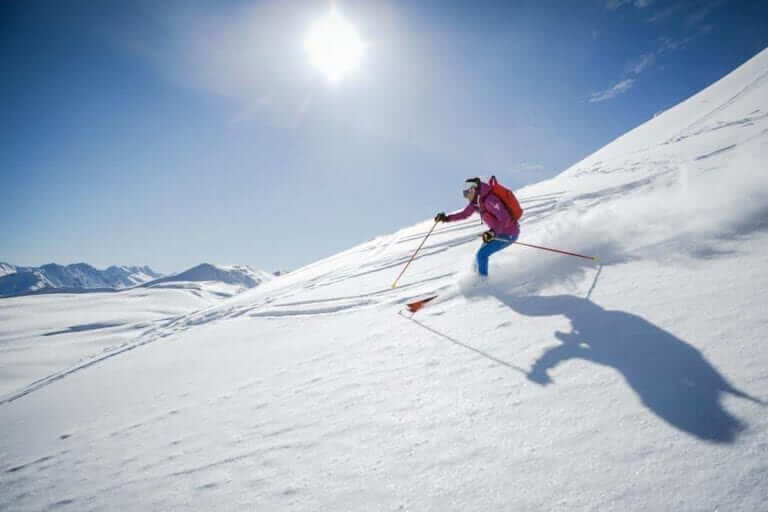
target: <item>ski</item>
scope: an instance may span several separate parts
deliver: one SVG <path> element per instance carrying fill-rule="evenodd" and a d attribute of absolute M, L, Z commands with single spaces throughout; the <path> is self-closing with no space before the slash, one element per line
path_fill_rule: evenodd
<path fill-rule="evenodd" d="M 436 298 L 438 295 L 434 295 L 423 299 L 406 304 L 407 308 L 411 313 L 415 313 L 421 309 L 425 305 Z"/>

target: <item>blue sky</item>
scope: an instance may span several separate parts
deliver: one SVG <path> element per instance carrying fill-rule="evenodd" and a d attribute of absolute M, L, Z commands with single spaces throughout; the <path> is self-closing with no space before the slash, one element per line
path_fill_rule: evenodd
<path fill-rule="evenodd" d="M 367 45 L 359 68 L 334 85 L 309 64 L 303 43 L 311 23 L 329 11 L 328 1 L 214 2 L 47 2 L 31 0 L 0 3 L 0 111 L 0 260 L 22 265 L 86 261 L 101 268 L 113 264 L 147 264 L 163 272 L 179 271 L 201 262 L 252 264 L 267 270 L 295 268 L 384 233 L 463 206 L 460 190 L 464 177 L 495 174 L 513 188 L 553 176 L 630 129 L 716 81 L 768 45 L 768 6 L 767 2 L 646 0 L 465 2 L 461 1 L 343 1 L 336 4 Z"/>

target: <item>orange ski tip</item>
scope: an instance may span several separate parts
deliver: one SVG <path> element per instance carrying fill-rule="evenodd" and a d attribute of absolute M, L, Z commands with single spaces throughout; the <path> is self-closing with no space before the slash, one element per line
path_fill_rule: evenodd
<path fill-rule="evenodd" d="M 418 311 L 427 303 L 435 299 L 437 297 L 436 295 L 421 300 L 406 304 L 407 307 L 410 312 L 414 313 Z"/>
<path fill-rule="evenodd" d="M 407 304 L 407 307 L 410 312 L 414 313 L 420 310 L 424 305 L 424 301 L 418 301 L 418 302 Z"/>

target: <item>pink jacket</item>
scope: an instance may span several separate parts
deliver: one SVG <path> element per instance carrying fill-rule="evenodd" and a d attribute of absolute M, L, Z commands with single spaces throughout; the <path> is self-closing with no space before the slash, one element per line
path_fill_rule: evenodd
<path fill-rule="evenodd" d="M 502 200 L 491 192 L 491 187 L 485 183 L 480 183 L 479 192 L 474 201 L 470 202 L 464 210 L 447 216 L 447 221 L 451 222 L 466 219 L 476 212 L 480 213 L 483 222 L 498 235 L 519 235 L 519 225 L 517 221 L 513 220 Z"/>

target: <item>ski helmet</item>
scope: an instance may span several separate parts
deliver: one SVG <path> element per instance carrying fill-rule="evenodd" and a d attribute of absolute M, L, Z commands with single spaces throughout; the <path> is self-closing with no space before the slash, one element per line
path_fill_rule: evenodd
<path fill-rule="evenodd" d="M 479 189 L 480 179 L 475 177 L 476 178 L 469 178 L 465 180 L 463 192 L 464 197 L 468 197 L 472 190 Z"/>

